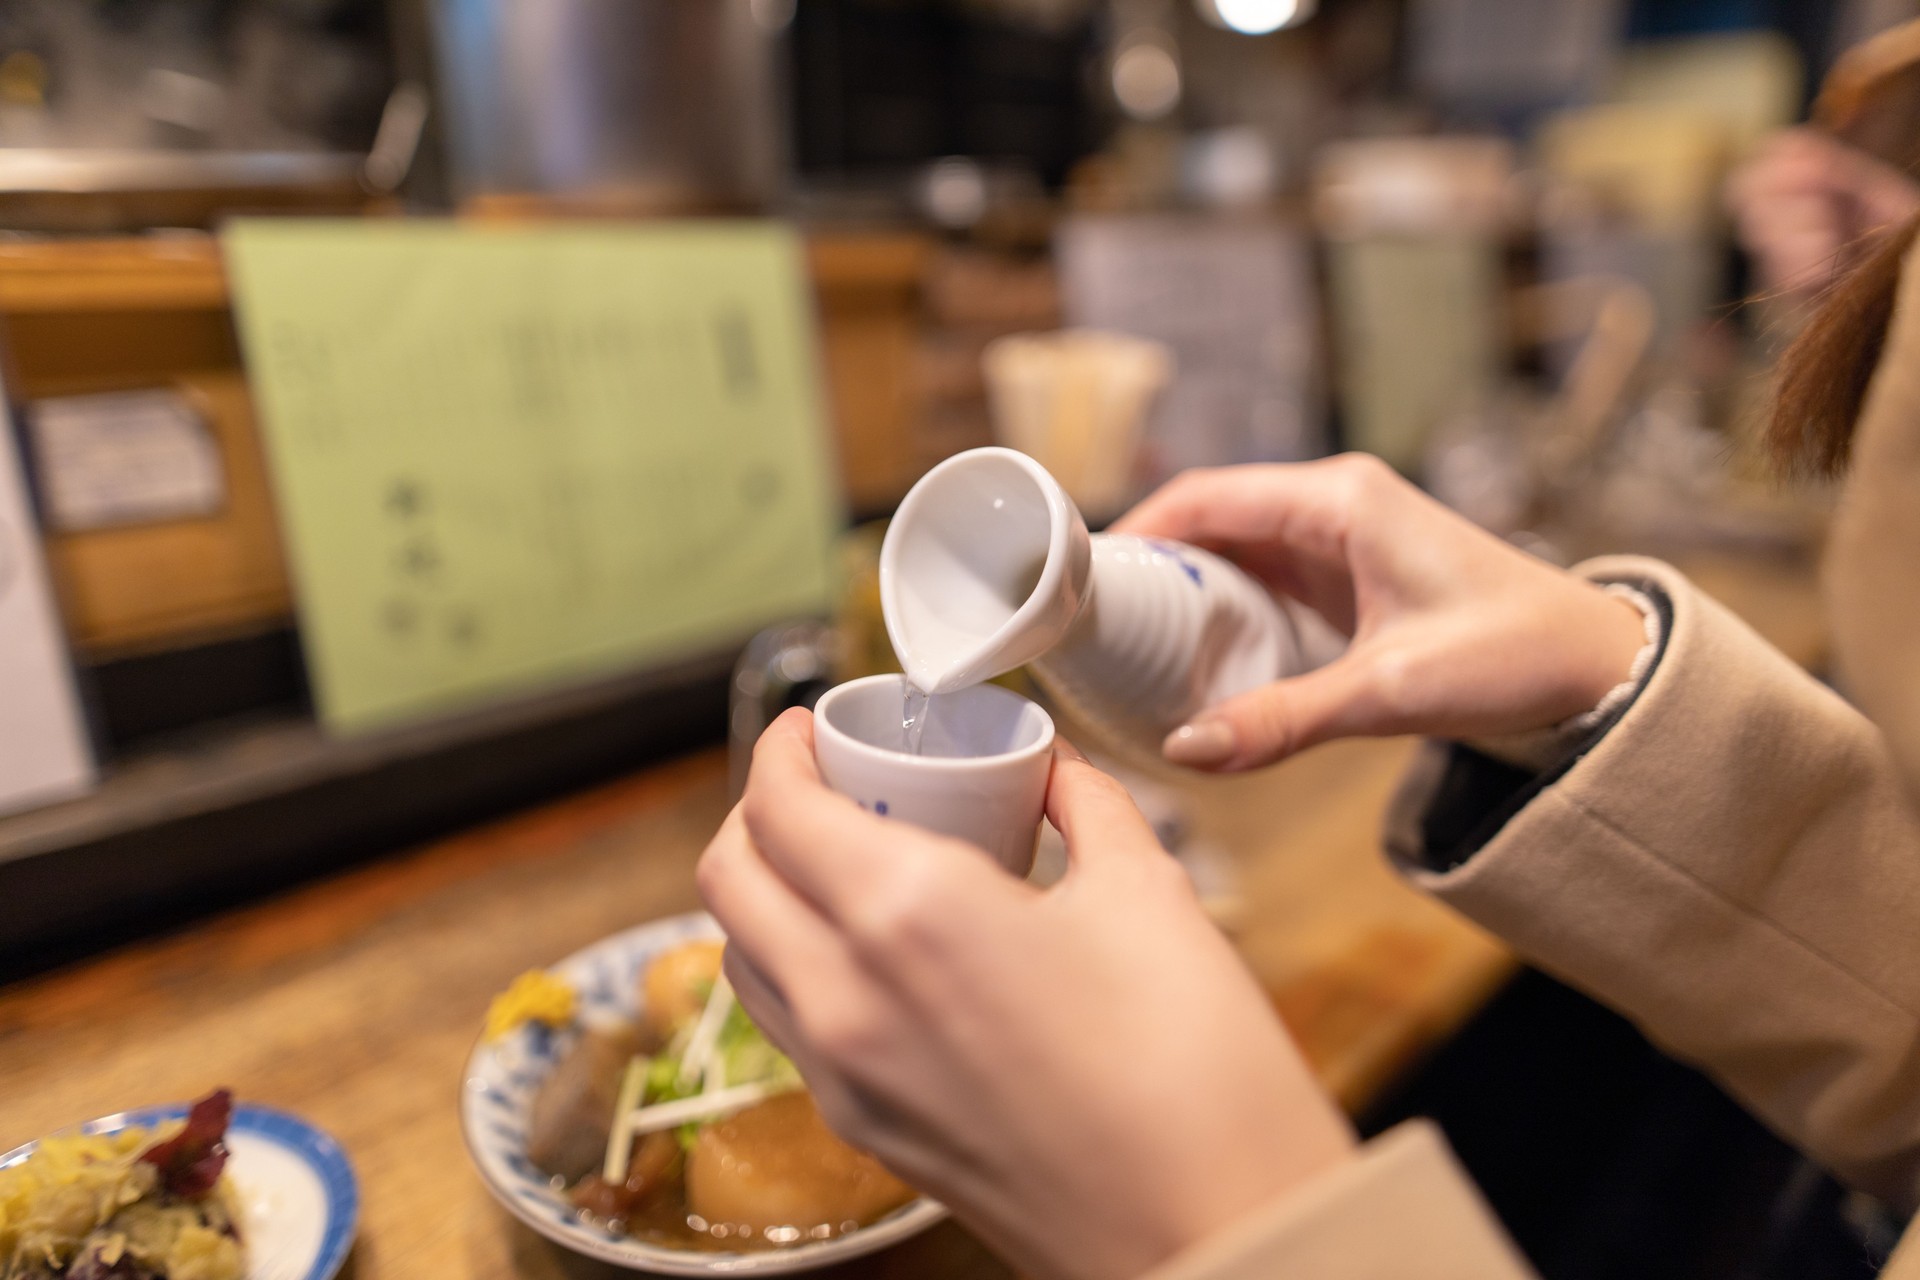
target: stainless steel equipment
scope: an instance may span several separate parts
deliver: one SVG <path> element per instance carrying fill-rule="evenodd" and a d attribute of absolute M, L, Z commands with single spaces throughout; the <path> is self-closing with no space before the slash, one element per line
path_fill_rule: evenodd
<path fill-rule="evenodd" d="M 624 199 L 636 207 L 669 209 L 760 206 L 775 194 L 784 168 L 776 102 L 773 29 L 786 19 L 779 6 L 756 0 L 432 0 L 443 117 L 456 188 L 463 197 L 500 193 L 584 193 Z"/>
<path fill-rule="evenodd" d="M 121 234 L 158 227 L 211 227 L 223 213 L 240 212 L 357 213 L 372 196 L 362 184 L 363 156 L 330 152 L 251 152 L 0 148 L 0 226 L 15 231 L 102 234 Z"/>

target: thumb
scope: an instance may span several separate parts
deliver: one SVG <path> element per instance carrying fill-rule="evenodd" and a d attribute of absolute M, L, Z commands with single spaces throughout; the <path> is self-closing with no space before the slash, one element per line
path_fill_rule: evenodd
<path fill-rule="evenodd" d="M 1174 764 L 1215 772 L 1235 772 L 1270 764 L 1330 739 L 1380 732 L 1380 720 L 1363 659 L 1350 652 L 1325 666 L 1300 676 L 1272 682 L 1208 708 L 1167 736 L 1161 747 L 1164 757 Z"/>
<path fill-rule="evenodd" d="M 1048 819 L 1060 833 L 1065 844 L 1070 868 L 1078 869 L 1090 862 L 1149 855 L 1156 859 L 1166 857 L 1156 834 L 1127 791 L 1117 780 L 1092 765 L 1077 749 L 1057 750 L 1047 792 L 1046 811 Z"/>

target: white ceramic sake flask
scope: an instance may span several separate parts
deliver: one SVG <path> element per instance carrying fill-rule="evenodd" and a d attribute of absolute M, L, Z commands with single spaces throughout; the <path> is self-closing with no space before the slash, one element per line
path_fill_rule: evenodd
<path fill-rule="evenodd" d="M 1122 746 L 1156 754 L 1162 738 L 1207 705 L 1332 659 L 1346 642 L 1316 615 L 1293 602 L 1280 602 L 1226 560 L 1188 545 L 1117 534 L 1090 535 L 1077 507 L 1043 467 L 1026 455 L 1003 448 L 982 448 L 956 455 L 929 471 L 909 492 L 888 528 L 880 561 L 881 596 L 889 636 L 911 683 L 931 695 L 962 688 L 1024 665 L 1066 709 Z"/>

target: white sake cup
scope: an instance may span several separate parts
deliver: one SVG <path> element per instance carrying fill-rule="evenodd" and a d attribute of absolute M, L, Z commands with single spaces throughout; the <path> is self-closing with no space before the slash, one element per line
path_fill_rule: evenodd
<path fill-rule="evenodd" d="M 1055 730 L 1050 716 L 1034 702 L 999 686 L 979 685 L 937 697 L 926 723 L 920 756 L 902 751 L 905 677 L 881 674 L 852 681 L 828 690 L 815 706 L 815 752 L 826 784 L 875 813 L 976 844 L 1015 875 L 1025 877 L 1031 866 L 1048 783 Z"/>

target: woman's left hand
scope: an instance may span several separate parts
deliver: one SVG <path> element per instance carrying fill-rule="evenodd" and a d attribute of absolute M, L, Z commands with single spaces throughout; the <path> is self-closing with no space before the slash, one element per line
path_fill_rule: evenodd
<path fill-rule="evenodd" d="M 1110 1280 L 1138 1274 L 1348 1155 L 1354 1140 L 1229 943 L 1219 934 L 1123 789 L 1067 747 L 1056 752 L 1047 811 L 1068 845 L 1069 871 L 1044 892 L 1011 877 L 975 847 L 871 814 L 824 787 L 814 761 L 811 716 L 789 711 L 762 735 L 745 795 L 708 848 L 698 869 L 701 893 L 729 935 L 725 969 L 748 1013 L 797 1062 L 830 1126 L 948 1207 L 1018 1267 L 1047 1280 Z"/>
<path fill-rule="evenodd" d="M 1920 184 L 1910 175 L 1817 129 L 1802 126 L 1771 136 L 1728 182 L 1727 200 L 1741 242 L 1754 260 L 1763 289 L 1814 299 L 1872 243 L 1876 232 L 1906 221 L 1920 211 Z"/>

